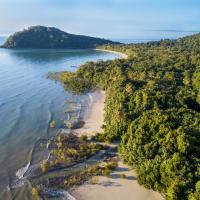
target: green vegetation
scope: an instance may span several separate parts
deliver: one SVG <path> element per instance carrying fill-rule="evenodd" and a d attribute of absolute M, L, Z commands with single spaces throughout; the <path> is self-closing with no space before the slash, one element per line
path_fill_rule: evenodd
<path fill-rule="evenodd" d="M 99 165 L 94 165 L 96 166 L 87 167 L 79 172 L 80 173 L 77 173 L 66 178 L 64 182 L 64 187 L 68 187 L 67 188 L 71 187 L 75 185 L 81 184 L 90 179 L 90 182 L 93 184 L 97 184 L 98 181 L 96 177 L 95 180 L 93 176 L 95 176 L 100 175 L 101 171 L 101 167 L 100 169 Z"/>
<path fill-rule="evenodd" d="M 120 174 L 120 178 L 125 179 L 127 178 L 126 174 Z"/>
<path fill-rule="evenodd" d="M 108 45 L 100 48 L 118 51 L 128 54 L 128 59 L 122 59 L 104 62 L 100 61 L 96 63 L 90 62 L 83 65 L 78 69 L 76 73 L 59 73 L 58 79 L 62 81 L 66 89 L 76 92 L 86 92 L 91 89 L 100 88 L 106 91 L 104 126 L 104 132 L 99 139 L 110 142 L 116 139 L 120 140 L 119 151 L 122 159 L 136 170 L 138 177 L 138 182 L 148 188 L 161 192 L 167 200 L 199 200 L 200 188 L 200 99 L 200 34 L 176 40 L 166 40 L 141 44 L 119 45 Z"/>
<path fill-rule="evenodd" d="M 50 122 L 50 128 L 55 128 L 56 126 L 56 122 L 54 120 Z"/>
<path fill-rule="evenodd" d="M 41 165 L 41 169 L 43 173 L 46 173 L 48 170 L 50 166 L 48 161 L 47 160 L 43 160 L 45 161 L 42 161 Z"/>
<path fill-rule="evenodd" d="M 81 135 L 80 138 L 81 141 L 87 141 L 88 139 L 87 135 Z"/>
<path fill-rule="evenodd" d="M 103 176 L 104 176 L 108 178 L 110 177 L 111 170 L 110 170 L 106 169 L 108 170 L 103 171 Z"/>
<path fill-rule="evenodd" d="M 43 186 L 45 187 L 52 188 L 60 188 L 67 189 L 72 187 L 73 186 L 82 184 L 87 181 L 89 181 L 90 184 L 98 184 L 99 179 L 98 178 L 97 176 L 99 176 L 103 175 L 109 177 L 110 173 L 116 168 L 117 164 L 117 163 L 114 156 L 113 158 L 109 158 L 105 161 L 99 163 L 95 165 L 86 167 L 75 173 L 73 173 L 65 177 L 59 177 L 49 178 L 47 182 L 46 180 Z"/>
<path fill-rule="evenodd" d="M 118 163 L 115 161 L 111 162 L 104 163 L 103 168 L 104 170 L 102 172 L 103 176 L 109 177 L 112 171 L 117 167 Z"/>
<path fill-rule="evenodd" d="M 70 34 L 53 27 L 36 26 L 32 26 L 27 29 L 23 30 L 24 31 L 17 32 L 10 36 L 2 47 L 5 48 L 25 48 L 52 49 L 79 49 L 94 48 L 98 45 L 111 44 L 117 43 L 109 40 L 108 40 L 97 38 L 86 36 Z"/>
<path fill-rule="evenodd" d="M 99 183 L 99 178 L 96 176 L 91 178 L 89 183 L 93 185 L 95 185 Z"/>
<path fill-rule="evenodd" d="M 41 193 L 41 188 L 39 187 L 33 187 L 32 190 L 32 196 L 34 199 L 38 199 L 40 197 Z"/>
<path fill-rule="evenodd" d="M 67 134 L 69 135 L 63 134 L 59 134 L 55 139 L 55 141 L 52 141 L 50 145 L 51 147 L 50 157 L 48 161 L 44 160 L 41 164 L 41 169 L 42 173 L 47 173 L 50 169 L 54 169 L 56 167 L 64 167 L 69 166 L 74 163 L 77 162 L 83 161 L 90 157 L 90 156 L 94 155 L 104 148 L 103 145 L 101 145 L 96 143 L 92 143 L 86 139 L 88 138 L 84 136 L 83 136 L 79 138 L 76 136 L 72 134 Z"/>
<path fill-rule="evenodd" d="M 115 161 L 111 162 L 108 162 L 104 164 L 104 169 L 112 171 L 117 167 L 118 163 Z"/>

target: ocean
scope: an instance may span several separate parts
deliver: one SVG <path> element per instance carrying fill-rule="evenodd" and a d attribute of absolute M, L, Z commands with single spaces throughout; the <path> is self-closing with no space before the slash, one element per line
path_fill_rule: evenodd
<path fill-rule="evenodd" d="M 88 95 L 74 95 L 64 90 L 61 84 L 46 77 L 49 72 L 57 72 L 65 70 L 74 71 L 82 64 L 88 61 L 93 61 L 113 59 L 119 56 L 116 54 L 92 50 L 14 50 L 0 49 L 0 190 L 4 199 L 10 199 L 6 191 L 7 186 L 18 176 L 22 176 L 23 172 L 26 168 L 27 164 L 33 159 L 32 154 L 36 142 L 40 139 L 45 139 L 52 136 L 58 130 L 63 127 L 64 121 L 68 115 L 67 110 L 69 110 L 72 104 L 79 109 L 80 105 L 87 105 L 89 100 Z M 55 120 L 57 128 L 52 131 L 49 127 L 50 120 Z"/>

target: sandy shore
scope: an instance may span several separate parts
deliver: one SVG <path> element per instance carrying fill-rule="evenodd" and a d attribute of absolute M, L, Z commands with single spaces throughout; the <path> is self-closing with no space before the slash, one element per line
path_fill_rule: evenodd
<path fill-rule="evenodd" d="M 100 176 L 98 179 L 98 184 L 95 185 L 85 184 L 74 189 L 71 193 L 77 200 L 123 200 L 121 199 L 130 200 L 163 200 L 162 196 L 158 193 L 151 190 L 146 189 L 138 184 L 137 181 L 135 172 L 121 162 L 119 162 L 119 166 L 116 169 L 111 175 L 110 178 Z M 89 109 L 85 119 L 85 125 L 81 128 L 74 131 L 80 135 L 86 135 L 90 136 L 98 132 L 99 133 L 103 131 L 101 127 L 103 123 L 104 105 L 105 96 L 104 92 L 98 90 L 91 94 L 92 102 Z M 120 174 L 126 174 L 126 179 L 120 178 Z"/>
<path fill-rule="evenodd" d="M 94 185 L 88 184 L 90 183 L 85 184 L 74 189 L 71 193 L 77 200 L 124 200 L 163 200 L 164 198 L 158 193 L 151 190 L 146 189 L 137 183 L 136 174 L 125 165 L 121 162 L 119 162 L 119 164 L 115 171 L 111 173 L 110 178 L 104 177 L 101 176 L 97 178 L 98 182 L 98 183 Z M 120 174 L 125 174 L 127 178 L 122 178 L 121 179 Z"/>
<path fill-rule="evenodd" d="M 102 130 L 104 110 L 104 105 L 105 95 L 103 91 L 99 90 L 96 91 L 90 94 L 91 100 L 91 105 L 89 105 L 89 108 L 87 114 L 86 112 L 85 120 L 84 118 L 85 123 L 83 127 L 79 129 L 75 129 L 74 131 L 79 135 L 85 135 L 89 136 L 93 135 L 97 133 L 100 133 L 104 130 Z"/>
<path fill-rule="evenodd" d="M 97 51 L 101 51 L 108 52 L 116 54 L 120 56 L 120 58 L 125 59 L 129 58 L 127 57 L 129 56 L 125 54 L 120 52 L 108 50 L 100 49 L 96 49 Z"/>

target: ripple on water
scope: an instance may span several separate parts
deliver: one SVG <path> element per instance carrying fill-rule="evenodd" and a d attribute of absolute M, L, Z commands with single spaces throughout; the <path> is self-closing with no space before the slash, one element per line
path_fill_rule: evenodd
<path fill-rule="evenodd" d="M 36 50 L 10 50 L 0 49 L 0 133 L 0 186 L 2 183 L 6 187 L 9 183 L 5 181 L 12 179 L 12 176 L 18 175 L 18 177 L 22 177 L 29 166 L 28 164 L 31 163 L 31 156 L 34 145 L 39 137 L 47 137 L 49 130 L 49 122 L 53 119 L 57 121 L 62 118 L 66 118 L 66 116 L 63 117 L 63 107 L 64 97 L 68 100 L 72 99 L 79 102 L 83 97 L 73 95 L 69 93 L 65 93 L 62 86 L 54 81 L 46 79 L 46 75 L 50 72 L 54 71 L 73 70 L 70 66 L 78 66 L 84 62 L 91 60 L 96 61 L 100 58 L 107 59 L 112 59 L 118 57 L 117 55 L 98 51 L 98 52 L 92 50 L 78 51 L 70 51 L 64 50 L 60 51 Z"/>

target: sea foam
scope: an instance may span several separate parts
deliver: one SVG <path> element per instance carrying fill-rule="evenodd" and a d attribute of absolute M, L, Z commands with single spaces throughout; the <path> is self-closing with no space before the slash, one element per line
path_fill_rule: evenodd
<path fill-rule="evenodd" d="M 21 168 L 16 172 L 16 177 L 17 175 L 18 179 L 22 179 L 25 173 L 26 173 L 30 166 L 30 161 L 27 165 Z"/>

